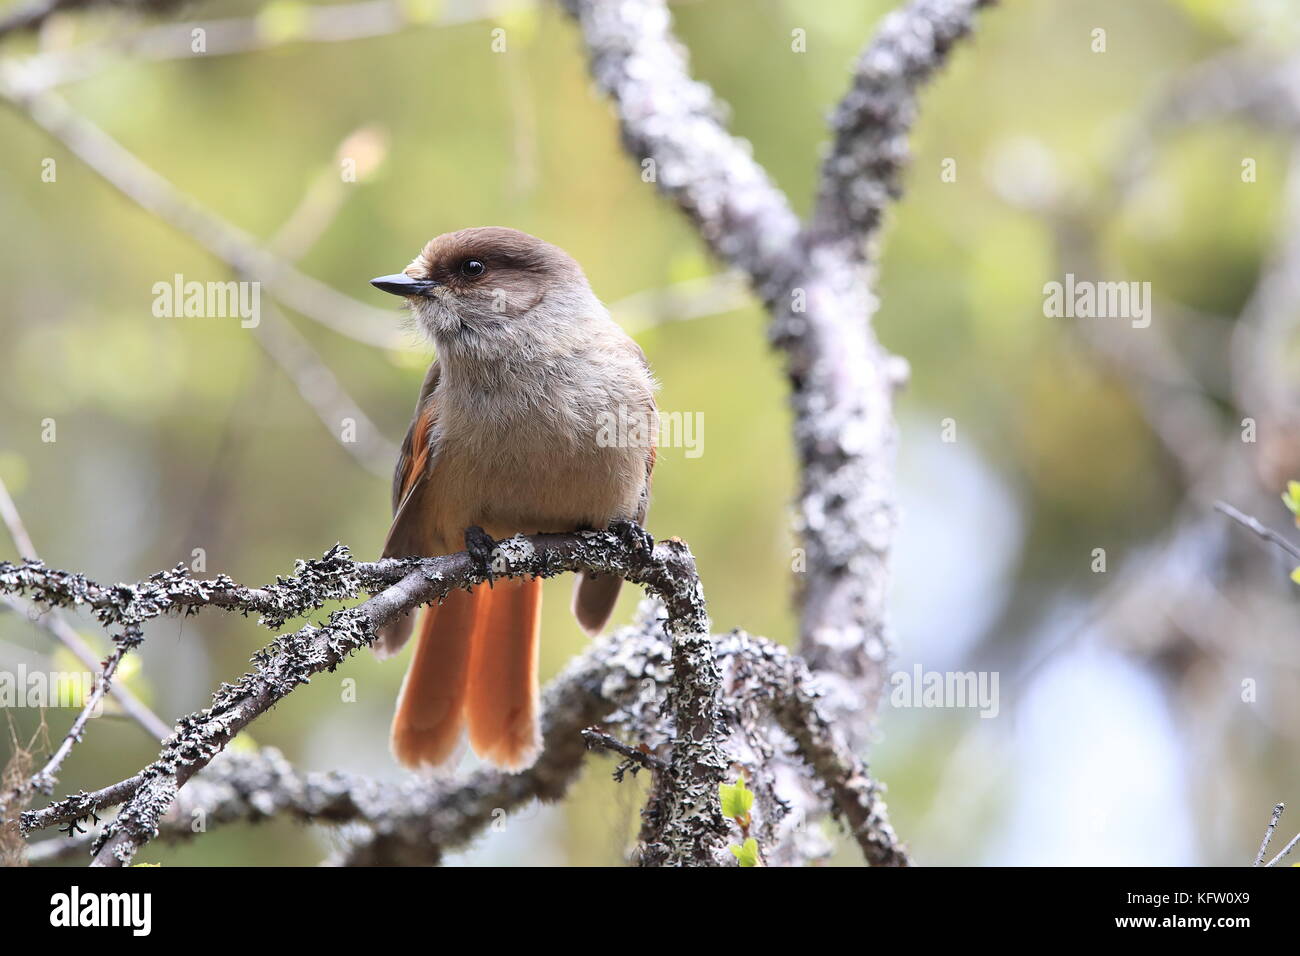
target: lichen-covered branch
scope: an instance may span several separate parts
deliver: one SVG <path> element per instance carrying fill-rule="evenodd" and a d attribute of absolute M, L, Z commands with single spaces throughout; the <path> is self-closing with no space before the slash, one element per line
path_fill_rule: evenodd
<path fill-rule="evenodd" d="M 975 12 L 994 0 L 915 0 L 885 17 L 874 39 L 859 56 L 851 86 L 830 118 L 835 140 L 824 161 L 812 229 L 819 240 L 847 241 L 861 255 L 865 255 L 862 239 L 878 229 L 887 206 L 901 194 L 899 178 L 909 156 L 908 137 L 917 115 L 916 98 L 920 87 L 944 64 L 953 45 L 972 30 Z"/>
<path fill-rule="evenodd" d="M 669 769 L 657 778 L 658 785 L 651 799 L 642 836 L 640 863 L 644 866 L 716 866 L 733 864 L 726 848 L 726 831 L 717 794 L 731 763 L 722 746 L 726 733 L 722 722 L 720 676 L 706 619 L 670 618 L 667 625 L 672 639 L 673 677 L 667 698 L 675 727 Z"/>
<path fill-rule="evenodd" d="M 892 411 L 894 390 L 906 379 L 906 365 L 881 348 L 868 323 L 875 308 L 866 243 L 888 199 L 895 197 L 918 86 L 943 65 L 953 44 L 970 29 L 976 11 L 986 0 L 916 0 L 889 16 L 859 61 L 855 83 L 835 114 L 836 139 L 824 165 L 817 214 L 805 229 L 744 142 L 730 135 L 721 121 L 725 111 L 706 86 L 691 78 L 683 51 L 671 34 L 669 12 L 664 0 L 563 0 L 564 7 L 581 24 L 596 84 L 613 99 L 627 151 L 695 224 L 703 239 L 722 260 L 744 272 L 772 315 L 771 339 L 784 354 L 792 392 L 801 481 L 796 510 L 805 568 L 800 581 L 801 651 L 813 668 L 834 683 L 830 705 L 837 719 L 856 714 L 853 748 L 862 749 L 883 681 L 888 648 L 886 628 L 887 560 L 895 523 L 892 483 L 895 430 Z"/>
<path fill-rule="evenodd" d="M 783 270 L 800 225 L 786 198 L 751 155 L 748 144 L 731 136 L 720 121 L 725 111 L 708 86 L 691 78 L 684 50 L 671 33 L 671 17 L 664 0 L 621 0 L 615 4 L 598 0 L 561 0 L 564 7 L 580 24 L 586 43 L 592 76 L 618 111 L 624 146 L 650 179 L 688 215 L 715 254 L 746 273 L 759 286 Z"/>
<path fill-rule="evenodd" d="M 276 628 L 289 618 L 366 590 L 375 595 L 360 605 L 333 612 L 325 626 L 310 625 L 278 639 L 254 657 L 255 669 L 233 684 L 223 685 L 208 709 L 181 719 L 157 760 L 139 774 L 97 794 L 77 796 L 22 816 L 24 830 L 74 820 L 127 798 L 126 804 L 96 846 L 96 862 L 108 865 L 124 863 L 157 831 L 158 822 L 188 779 L 222 750 L 239 731 L 316 673 L 331 669 L 373 639 L 375 630 L 411 608 L 443 598 L 454 589 L 479 584 L 497 575 L 549 576 L 566 571 L 587 570 L 616 574 L 642 586 L 665 602 L 669 631 L 688 636 L 707 632 L 707 616 L 689 548 L 675 539 L 652 547 L 641 537 L 602 531 L 513 538 L 496 544 L 490 565 L 466 552 L 433 559 L 390 559 L 369 563 L 352 563 L 345 549 L 336 546 L 319 561 L 299 562 L 294 576 L 263 588 L 242 588 L 225 578 L 197 582 L 180 567 L 136 585 L 100 586 L 79 575 L 48 569 L 36 562 L 0 563 L 0 593 L 25 593 L 46 605 L 88 603 L 107 627 L 118 626 L 137 643 L 145 620 L 166 612 L 212 606 L 262 614 L 262 623 Z"/>
<path fill-rule="evenodd" d="M 836 680 L 829 711 L 855 751 L 864 751 L 886 674 L 889 645 L 887 618 L 889 554 L 897 521 L 893 487 L 896 428 L 893 416 L 894 393 L 907 379 L 906 363 L 885 351 L 869 323 L 878 303 L 872 291 L 874 265 L 868 247 L 887 198 L 897 197 L 899 170 L 906 157 L 906 139 L 916 115 L 916 88 L 945 63 L 954 42 L 969 31 L 981 0 L 916 0 L 888 16 L 859 60 L 852 86 L 834 115 L 835 140 L 824 163 L 817 210 L 791 256 L 795 263 L 786 295 L 773 301 L 772 338 L 786 354 L 795 418 L 794 431 L 802 478 L 796 510 L 806 566 L 801 582 L 801 653 L 813 670 Z"/>
<path fill-rule="evenodd" d="M 790 738 L 801 761 L 810 768 L 811 776 L 828 796 L 833 814 L 840 818 L 870 864 L 878 866 L 906 866 L 910 861 L 887 819 L 887 810 L 878 786 L 870 777 L 867 769 L 846 746 L 821 710 L 819 689 L 805 662 L 781 646 L 737 630 L 719 641 L 717 654 L 735 669 L 735 681 L 744 686 L 731 688 L 731 698 L 761 700 L 779 728 Z"/>
<path fill-rule="evenodd" d="M 340 865 L 435 865 L 508 813 L 533 800 L 553 801 L 562 797 L 582 766 L 587 750 L 580 730 L 622 709 L 633 712 L 658 700 L 667 677 L 671 648 L 664 635 L 664 617 L 653 608 L 632 626 L 598 640 L 547 687 L 542 700 L 543 751 L 537 763 L 520 775 L 485 769 L 464 780 L 407 778 L 399 783 L 387 783 L 345 773 L 300 773 L 271 748 L 255 754 L 226 753 L 219 756 L 180 792 L 174 808 L 159 818 L 160 837 L 172 840 L 193 838 L 199 830 L 234 822 L 258 822 L 281 816 L 322 824 L 351 824 L 344 845 L 330 862 Z M 32 860 L 83 852 L 94 836 L 87 832 L 68 840 L 48 841 L 33 848 Z"/>
<path fill-rule="evenodd" d="M 519 775 L 484 769 L 463 780 L 423 780 L 413 777 L 396 784 L 338 772 L 300 773 L 272 749 L 255 754 L 222 753 L 194 776 L 157 823 L 161 839 L 186 840 L 222 824 L 263 821 L 283 816 L 324 825 L 343 825 L 342 845 L 329 862 L 339 865 L 434 865 L 515 810 L 535 800 L 554 801 L 563 796 L 590 752 L 584 730 L 599 722 L 620 754 L 638 753 L 654 775 L 666 778 L 673 768 L 667 754 L 674 745 L 673 711 L 665 706 L 673 679 L 673 645 L 666 633 L 667 613 L 659 602 L 645 602 L 633 625 L 596 641 L 544 690 L 542 711 L 544 749 L 536 765 Z M 820 708 L 815 680 L 790 652 L 762 638 L 737 632 L 713 638 L 712 648 L 728 674 L 719 687 L 719 711 L 726 717 L 752 705 L 767 721 L 776 721 L 800 773 L 831 800 L 849 831 L 873 865 L 900 865 L 908 860 L 889 826 L 878 790 L 863 767 L 837 743 Z M 29 816 L 34 828 L 66 823 L 124 800 L 141 784 L 136 777 L 99 793 L 75 797 Z M 100 835 L 93 830 L 35 844 L 30 855 L 33 862 L 63 859 L 83 852 Z M 785 776 L 785 752 L 773 752 L 772 762 L 751 766 L 747 775 L 758 781 Z M 663 846 L 642 847 L 636 856 L 644 864 L 663 862 Z M 743 759 L 724 742 L 728 763 Z"/>

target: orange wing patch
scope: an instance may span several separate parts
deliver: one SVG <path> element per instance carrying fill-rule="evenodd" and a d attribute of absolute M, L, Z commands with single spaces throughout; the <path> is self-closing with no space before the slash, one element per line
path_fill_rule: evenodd
<path fill-rule="evenodd" d="M 436 415 L 434 402 L 429 401 L 424 404 L 412 425 L 411 434 L 411 448 L 409 456 L 402 462 L 404 469 L 401 475 L 399 501 L 406 498 L 418 477 L 424 473 L 427 467 L 430 451 L 430 430 Z"/>

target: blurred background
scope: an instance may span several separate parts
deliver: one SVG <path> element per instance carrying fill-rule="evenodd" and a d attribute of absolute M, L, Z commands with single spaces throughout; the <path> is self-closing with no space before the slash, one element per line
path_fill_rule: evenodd
<path fill-rule="evenodd" d="M 999 711 L 884 707 L 871 765 L 885 783 L 894 824 L 921 864 L 1239 864 L 1251 861 L 1273 804 L 1299 801 L 1300 593 L 1277 551 L 1212 510 L 1222 497 L 1286 534 L 1292 521 L 1278 494 L 1300 471 L 1296 399 L 1300 185 L 1290 181 L 1300 110 L 1300 10 L 1286 0 L 1020 0 L 992 9 L 923 97 L 906 191 L 884 234 L 877 332 L 913 369 L 899 406 L 901 523 L 893 588 L 897 669 L 996 671 Z M 0 47 L 0 472 L 44 560 L 104 582 L 134 581 L 178 562 L 257 585 L 342 541 L 363 559 L 376 555 L 389 522 L 389 472 L 431 352 L 368 278 L 402 269 L 430 236 L 469 225 L 508 224 L 558 243 L 583 264 L 595 289 L 643 346 L 661 381 L 660 409 L 703 417 L 702 455 L 661 448 L 649 530 L 686 539 L 697 555 L 716 630 L 737 626 L 793 644 L 791 499 L 796 483 L 782 366 L 766 344 L 763 310 L 709 259 L 695 233 L 622 152 L 610 108 L 592 91 L 577 30 L 552 4 L 419 0 L 361 5 L 240 1 L 185 5 L 151 18 L 123 9 L 69 13 Z M 893 4 L 875 0 L 694 0 L 671 5 L 695 72 L 732 106 L 732 124 L 802 214 L 809 210 L 828 111 L 845 89 L 855 55 Z M 297 767 L 397 777 L 385 737 L 404 664 L 361 655 L 295 693 L 237 743 L 280 748 Z M 619 864 L 632 843 L 644 782 L 612 783 L 606 758 L 595 758 L 565 803 L 527 810 L 450 861 L 467 864 Z M 154 623 L 125 683 L 167 720 L 200 708 L 271 636 L 248 619 L 212 613 Z M 154 284 L 237 277 L 205 244 L 235 248 L 253 236 L 307 276 L 267 284 L 256 329 L 235 318 L 156 317 Z M 150 844 L 139 859 L 167 864 L 315 864 L 330 848 L 329 832 L 284 822 L 220 828 L 187 845 Z M 1151 283 L 1153 326 L 1044 317 L 1044 285 L 1067 275 Z M 157 746 L 110 705 L 61 774 L 60 793 L 98 788 L 136 771 Z M 76 661 L 20 614 L 0 613 L 0 668 L 75 671 Z M 542 680 L 583 647 L 563 579 L 546 583 Z M 5 711 L 18 740 L 30 738 L 41 714 L 23 707 Z M 56 741 L 76 711 L 45 712 Z M 76 626 L 102 652 L 102 633 L 86 618 Z M 636 595 L 627 587 L 615 621 L 629 620 Z M 0 558 L 18 551 L 0 531 Z"/>

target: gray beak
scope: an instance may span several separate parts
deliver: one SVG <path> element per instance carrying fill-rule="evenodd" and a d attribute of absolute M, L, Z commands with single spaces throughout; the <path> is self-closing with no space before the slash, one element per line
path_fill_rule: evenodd
<path fill-rule="evenodd" d="M 383 276 L 370 280 L 370 284 L 379 290 L 402 296 L 414 296 L 427 294 L 430 290 L 439 285 L 437 281 L 427 280 L 417 280 L 403 273 Z"/>

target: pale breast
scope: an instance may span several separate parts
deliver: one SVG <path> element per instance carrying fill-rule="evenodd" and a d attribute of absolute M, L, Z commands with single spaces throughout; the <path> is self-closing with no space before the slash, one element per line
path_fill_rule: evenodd
<path fill-rule="evenodd" d="M 614 519 L 636 517 L 646 486 L 653 434 L 636 428 L 638 418 L 647 419 L 654 413 L 645 391 L 639 409 L 627 403 L 634 397 L 613 389 L 602 392 L 585 384 L 580 390 L 561 386 L 549 388 L 546 407 L 521 407 L 501 394 L 449 395 L 442 397 L 435 480 L 438 487 L 437 524 L 449 547 L 457 545 L 465 527 L 477 524 L 497 538 L 515 534 L 605 527 Z M 631 426 L 619 428 L 620 410 L 624 421 L 631 420 Z"/>

